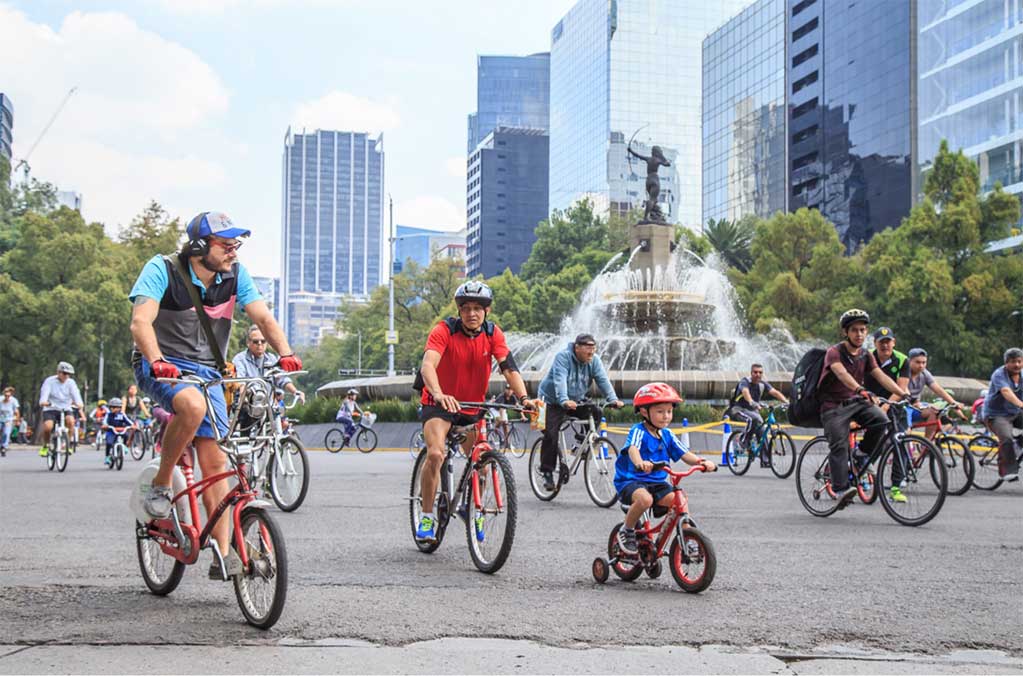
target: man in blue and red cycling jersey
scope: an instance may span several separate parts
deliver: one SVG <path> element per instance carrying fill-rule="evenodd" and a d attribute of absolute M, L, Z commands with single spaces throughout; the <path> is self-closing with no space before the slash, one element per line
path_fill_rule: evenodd
<path fill-rule="evenodd" d="M 424 463 L 421 482 L 422 512 L 416 535 L 418 541 L 434 541 L 436 520 L 433 512 L 435 495 L 440 478 L 440 470 L 446 455 L 446 437 L 452 426 L 470 425 L 480 419 L 484 411 L 476 408 L 460 409 L 460 402 L 482 402 L 486 399 L 493 360 L 497 361 L 502 374 L 523 406 L 531 408 L 526 388 L 500 328 L 488 319 L 493 299 L 493 292 L 484 282 L 468 281 L 458 287 L 454 296 L 459 316 L 440 321 L 429 334 L 420 371 L 423 383 L 421 419 L 427 448 L 427 457 Z M 474 441 L 474 434 L 465 441 L 469 448 Z"/>

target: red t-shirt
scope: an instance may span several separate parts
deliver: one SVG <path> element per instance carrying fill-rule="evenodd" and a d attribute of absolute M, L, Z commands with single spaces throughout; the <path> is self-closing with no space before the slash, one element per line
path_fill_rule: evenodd
<path fill-rule="evenodd" d="M 822 404 L 822 411 L 829 410 L 838 406 L 841 402 L 858 396 L 856 391 L 847 387 L 844 383 L 837 378 L 831 369 L 832 364 L 841 362 L 854 380 L 862 386 L 866 375 L 879 367 L 873 354 L 866 350 L 861 348 L 859 356 L 854 357 L 848 351 L 844 342 L 832 346 L 827 350 L 818 388 L 818 394 Z"/>
<path fill-rule="evenodd" d="M 459 324 L 453 333 L 446 322 L 442 321 L 437 324 L 428 336 L 425 349 L 438 352 L 442 355 L 436 370 L 442 393 L 455 397 L 460 401 L 484 402 L 487 394 L 493 359 L 503 361 L 510 353 L 502 330 L 494 324 L 492 336 L 483 331 L 471 338 L 462 331 Z M 424 386 L 421 401 L 423 405 L 435 405 L 434 398 Z M 466 409 L 466 413 L 474 413 L 476 409 Z"/>

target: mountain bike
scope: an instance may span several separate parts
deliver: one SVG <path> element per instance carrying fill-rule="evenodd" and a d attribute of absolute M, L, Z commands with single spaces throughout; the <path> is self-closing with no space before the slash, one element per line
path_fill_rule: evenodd
<path fill-rule="evenodd" d="M 345 433 L 345 429 L 341 426 L 330 428 L 325 435 L 324 445 L 327 450 L 333 453 L 337 453 L 350 443 L 354 442 L 354 447 L 363 453 L 370 453 L 377 447 L 378 439 L 376 432 L 371 428 L 376 419 L 376 414 L 364 410 L 356 426 L 355 432 L 350 436 Z"/>
<path fill-rule="evenodd" d="M 519 459 L 525 455 L 525 444 L 523 435 L 517 428 L 515 423 L 520 421 L 503 420 L 496 416 L 492 416 L 489 422 L 489 442 L 494 448 L 510 454 Z"/>
<path fill-rule="evenodd" d="M 606 402 L 599 405 L 583 401 L 579 403 L 579 408 L 586 407 L 589 416 L 584 420 L 567 416 L 559 428 L 558 466 L 555 476 L 555 488 L 550 491 L 545 490 L 541 467 L 543 436 L 535 441 L 529 455 L 529 484 L 535 496 L 542 501 L 551 501 L 582 465 L 587 494 L 598 507 L 610 508 L 619 498 L 614 484 L 615 466 L 619 453 L 618 447 L 606 436 L 606 422 L 602 412 L 614 402 Z M 569 434 L 574 441 L 566 454 L 566 438 Z M 571 467 L 567 461 L 567 456 L 573 457 Z"/>
<path fill-rule="evenodd" d="M 65 472 L 70 454 L 74 452 L 76 443 L 66 425 L 65 418 L 75 413 L 71 410 L 61 411 L 51 433 L 46 459 L 47 467 L 51 471 L 55 468 L 60 472 Z"/>
<path fill-rule="evenodd" d="M 291 425 L 285 433 L 282 412 L 266 399 L 273 390 L 275 382 L 284 371 L 274 368 L 266 371 L 263 380 L 265 387 L 251 388 L 241 400 L 241 404 L 250 424 L 246 426 L 247 432 L 240 435 L 239 443 L 246 446 L 251 454 L 251 462 L 249 466 L 249 485 L 270 495 L 274 502 L 282 511 L 289 512 L 299 509 L 307 494 L 310 476 L 307 452 Z M 297 394 L 285 410 L 293 409 L 299 401 Z M 288 378 L 304 375 L 306 371 L 288 372 Z"/>
<path fill-rule="evenodd" d="M 410 490 L 409 511 L 413 539 L 420 551 L 431 554 L 440 546 L 452 517 L 456 516 L 464 522 L 470 556 L 477 569 L 488 574 L 496 573 L 505 563 L 510 554 L 515 534 L 517 511 L 516 485 L 510 461 L 487 441 L 487 422 L 482 413 L 476 422 L 465 426 L 452 426 L 446 438 L 447 453 L 441 468 L 434 508 L 436 521 L 434 541 L 420 541 L 415 536 L 422 512 L 421 484 L 423 467 L 427 459 L 428 448 L 421 449 L 413 468 Z M 475 427 L 476 440 L 468 456 L 463 453 L 462 445 Z M 455 483 L 454 465 L 460 456 L 466 460 L 460 479 Z M 481 408 L 495 404 L 461 402 L 460 409 Z M 521 406 L 499 405 L 510 409 L 522 411 Z"/>
<path fill-rule="evenodd" d="M 747 434 L 747 429 L 737 429 L 731 433 L 726 443 L 726 452 L 725 457 L 729 468 L 735 475 L 742 475 L 747 472 L 754 458 L 760 456 L 763 462 L 767 463 L 778 478 L 785 479 L 791 475 L 795 467 L 796 451 L 794 442 L 789 434 L 783 430 L 775 415 L 776 411 L 780 414 L 786 410 L 786 406 L 764 405 L 768 413 L 756 435 L 750 434 L 747 443 L 743 443 L 743 439 Z"/>
<path fill-rule="evenodd" d="M 688 510 L 688 498 L 678 482 L 694 473 L 708 471 L 703 465 L 696 465 L 683 472 L 674 472 L 664 462 L 654 463 L 653 471 L 666 470 L 675 489 L 673 506 L 669 507 L 654 505 L 640 520 L 636 528 L 638 555 L 629 556 L 621 552 L 617 536 L 623 524 L 619 523 L 611 531 L 608 542 L 608 558 L 598 557 L 592 563 L 591 571 L 595 580 L 602 584 L 607 581 L 611 569 L 621 580 L 634 581 L 645 571 L 652 580 L 658 578 L 662 571 L 661 558 L 667 556 L 672 574 L 679 587 L 690 593 L 698 593 L 710 586 L 716 574 L 716 554 L 710 539 L 698 529 Z M 629 506 L 622 504 L 621 509 L 627 513 Z M 656 518 L 662 519 L 654 524 Z"/>
<path fill-rule="evenodd" d="M 248 383 L 258 379 L 234 378 L 217 378 L 207 381 L 194 374 L 183 373 L 180 378 L 159 378 L 159 382 L 195 384 L 203 394 L 217 444 L 231 462 L 230 470 L 195 481 L 194 476 L 194 446 L 187 447 L 175 469 L 175 493 L 169 518 L 135 522 L 135 530 L 138 560 L 144 581 L 152 593 L 162 596 L 169 594 L 179 585 L 186 566 L 197 562 L 201 550 L 209 548 L 219 562 L 226 582 L 227 566 L 211 533 L 213 526 L 224 512 L 230 511 L 232 522 L 232 545 L 242 562 L 243 572 L 233 578 L 235 595 L 243 615 L 249 624 L 261 629 L 273 627 L 283 611 L 288 587 L 288 566 L 285 542 L 279 526 L 266 509 L 270 503 L 259 499 L 249 481 L 247 463 L 252 452 L 233 437 L 238 425 L 240 407 L 230 416 L 227 435 L 221 435 L 210 396 L 209 389 L 222 383 L 242 383 L 240 397 L 244 397 Z M 204 525 L 199 507 L 199 495 L 222 479 L 234 479 L 235 483 Z M 136 486 L 133 501 L 137 514 L 141 504 L 140 491 L 149 483 L 145 471 Z"/>
<path fill-rule="evenodd" d="M 992 491 L 1001 486 L 1004 481 L 1000 475 L 998 462 L 999 450 L 998 439 L 989 433 L 982 433 L 974 436 L 968 442 L 971 455 L 975 462 L 975 474 L 973 480 L 973 485 L 980 490 Z M 1016 449 L 1017 463 L 1023 462 L 1023 429 L 1016 428 L 1013 434 Z"/>
<path fill-rule="evenodd" d="M 119 471 L 122 469 L 126 452 L 126 437 L 130 428 L 126 427 L 111 427 L 115 436 L 115 442 L 110 452 L 109 461 L 107 464 L 108 469 L 116 469 Z"/>
<path fill-rule="evenodd" d="M 925 524 L 938 514 L 943 504 L 947 488 L 947 469 L 940 451 L 930 442 L 922 437 L 902 432 L 904 426 L 897 416 L 907 417 L 908 402 L 896 402 L 880 399 L 890 405 L 887 421 L 876 427 L 884 427 L 884 436 L 869 457 L 854 456 L 851 445 L 849 453 L 849 485 L 858 486 L 869 473 L 874 472 L 874 489 L 882 498 L 882 505 L 891 518 L 902 525 L 917 526 Z M 836 512 L 842 506 L 832 486 L 829 461 L 830 449 L 826 436 L 819 436 L 808 441 L 799 454 L 796 465 L 796 487 L 799 498 L 805 509 L 815 516 L 826 517 Z M 895 486 L 905 499 L 904 503 L 899 501 L 890 490 Z M 877 469 L 871 467 L 875 462 Z"/>

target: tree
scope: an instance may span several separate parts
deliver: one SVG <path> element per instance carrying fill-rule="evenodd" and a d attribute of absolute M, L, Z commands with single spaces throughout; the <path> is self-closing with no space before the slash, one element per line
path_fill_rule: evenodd
<path fill-rule="evenodd" d="M 748 272 L 752 261 L 750 250 L 756 226 L 759 221 L 755 216 L 747 215 L 737 221 L 719 220 L 710 219 L 704 229 L 703 234 L 710 243 L 714 249 L 729 266 L 737 269 L 741 272 Z"/>

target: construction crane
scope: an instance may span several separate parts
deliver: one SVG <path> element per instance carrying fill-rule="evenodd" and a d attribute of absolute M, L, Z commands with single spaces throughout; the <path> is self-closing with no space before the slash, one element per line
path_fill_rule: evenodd
<path fill-rule="evenodd" d="M 12 173 L 16 173 L 19 169 L 24 168 L 24 181 L 27 185 L 29 181 L 30 167 L 28 161 L 34 151 L 54 123 L 58 116 L 77 89 L 77 86 L 70 89 L 26 154 L 21 158 L 15 166 Z"/>

